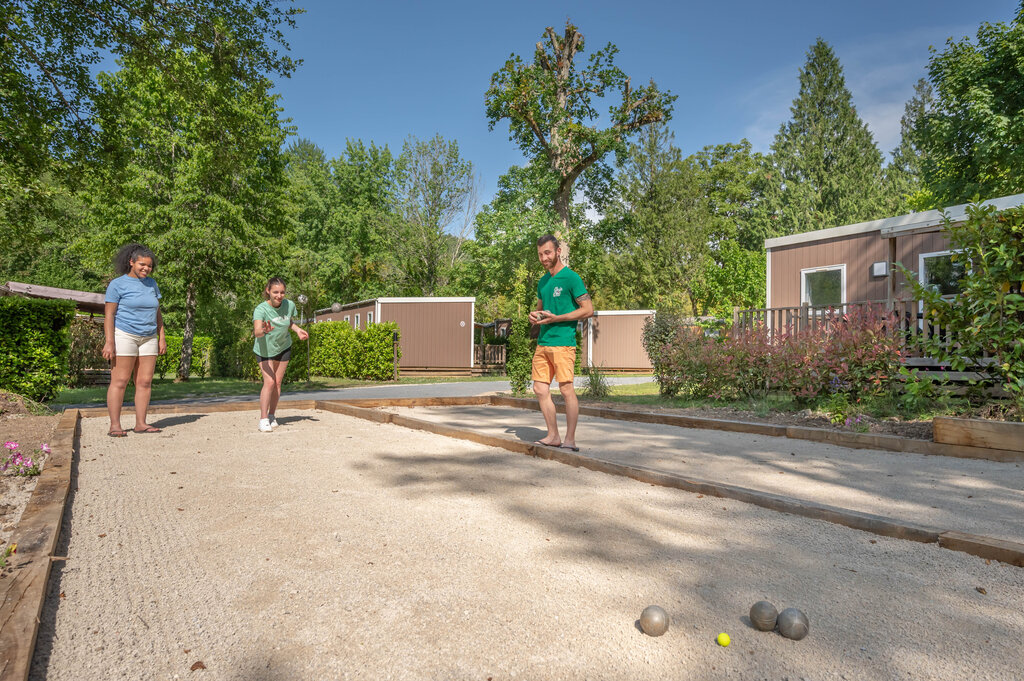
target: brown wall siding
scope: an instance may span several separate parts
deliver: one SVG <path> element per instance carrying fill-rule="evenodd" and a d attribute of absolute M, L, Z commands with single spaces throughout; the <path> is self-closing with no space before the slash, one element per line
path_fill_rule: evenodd
<path fill-rule="evenodd" d="M 471 366 L 473 335 L 473 304 L 469 302 L 431 302 L 397 303 L 381 302 L 381 322 L 396 321 L 401 331 L 400 345 L 402 350 L 400 367 L 432 367 L 467 368 Z"/>
<path fill-rule="evenodd" d="M 888 240 L 881 237 L 878 231 L 828 240 L 773 248 L 771 252 L 770 307 L 795 307 L 800 305 L 801 269 L 846 264 L 846 302 L 873 300 L 885 300 L 887 296 L 887 278 L 871 276 L 871 265 L 875 262 L 888 260 Z M 897 261 L 915 272 L 918 268 L 918 257 L 921 253 L 946 250 L 948 246 L 948 237 L 943 233 L 936 232 L 897 238 Z M 898 297 L 903 284 L 903 277 L 897 273 Z"/>
<path fill-rule="evenodd" d="M 651 364 L 642 344 L 642 331 L 644 323 L 650 315 L 646 314 L 626 315 L 598 315 L 587 320 L 592 326 L 593 353 L 592 364 L 609 369 L 651 369 Z M 587 359 L 588 335 L 585 327 L 583 342 L 583 361 L 585 366 Z"/>

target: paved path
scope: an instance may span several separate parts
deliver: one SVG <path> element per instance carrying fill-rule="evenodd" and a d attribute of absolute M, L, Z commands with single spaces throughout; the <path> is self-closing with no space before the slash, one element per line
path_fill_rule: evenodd
<path fill-rule="evenodd" d="M 472 381 L 382 385 L 311 391 L 299 391 L 283 393 L 281 397 L 282 402 L 304 400 L 361 399 L 412 397 L 460 397 L 475 396 L 511 390 L 508 380 Z M 244 401 L 258 401 L 260 384 L 254 383 L 252 392 L 240 395 L 204 397 L 187 397 L 169 400 L 154 400 L 151 405 L 192 403 L 203 404 Z M 611 376 L 606 379 L 612 386 L 653 382 L 653 378 L 649 376 L 631 376 L 619 377 Z M 61 405 L 64 409 L 104 406 L 100 403 Z M 577 388 L 585 384 L 585 379 L 576 378 Z"/>
<path fill-rule="evenodd" d="M 620 421 L 582 416 L 577 435 L 582 454 L 633 465 L 640 465 L 706 481 L 729 484 L 852 510 L 890 517 L 909 524 L 966 532 L 1024 543 L 1024 467 L 1020 464 L 849 448 L 801 440 Z M 530 442 L 545 435 L 540 413 L 515 408 L 484 406 L 388 409 L 418 418 Z"/>

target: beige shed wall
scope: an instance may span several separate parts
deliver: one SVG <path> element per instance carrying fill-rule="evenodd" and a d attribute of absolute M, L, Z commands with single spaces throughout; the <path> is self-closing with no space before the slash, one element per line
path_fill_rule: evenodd
<path fill-rule="evenodd" d="M 595 316 L 588 319 L 589 329 L 585 327 L 583 331 L 583 365 L 590 364 L 608 369 L 630 369 L 647 370 L 651 369 L 651 364 L 642 344 L 642 328 L 651 314 L 609 315 L 598 311 Z M 588 351 L 592 346 L 592 357 L 588 356 Z"/>
<path fill-rule="evenodd" d="M 401 332 L 400 341 L 402 352 L 400 367 L 467 368 L 472 367 L 473 337 L 473 302 L 381 302 L 380 322 L 394 321 L 398 323 Z"/>

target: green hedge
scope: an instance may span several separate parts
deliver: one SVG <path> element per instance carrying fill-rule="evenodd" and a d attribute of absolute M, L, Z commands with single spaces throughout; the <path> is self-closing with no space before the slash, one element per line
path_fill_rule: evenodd
<path fill-rule="evenodd" d="M 310 375 L 316 376 L 373 380 L 391 380 L 394 375 L 393 352 L 393 334 L 400 331 L 395 322 L 375 324 L 364 330 L 354 330 L 347 321 L 311 323 L 306 329 L 310 334 L 309 345 L 312 353 L 309 362 Z M 218 367 L 222 374 L 252 380 L 261 380 L 261 373 L 252 350 L 253 339 L 251 334 L 245 334 L 230 347 L 218 348 L 218 357 L 224 360 Z M 307 342 L 299 341 L 293 332 L 292 354 L 285 377 L 285 382 L 305 381 L 307 373 Z"/>
<path fill-rule="evenodd" d="M 9 296 L 0 298 L 0 389 L 16 393 L 38 401 L 48 400 L 56 395 L 69 380 L 69 361 L 71 338 L 69 328 L 75 314 L 75 304 L 69 301 L 45 300 Z"/>
<path fill-rule="evenodd" d="M 190 377 L 204 378 L 211 375 L 211 363 L 213 348 L 213 338 L 204 336 L 193 336 L 190 371 Z M 172 335 L 165 335 L 167 350 L 165 354 L 158 357 L 155 373 L 162 379 L 168 374 L 175 377 L 180 363 L 182 351 L 183 337 Z"/>

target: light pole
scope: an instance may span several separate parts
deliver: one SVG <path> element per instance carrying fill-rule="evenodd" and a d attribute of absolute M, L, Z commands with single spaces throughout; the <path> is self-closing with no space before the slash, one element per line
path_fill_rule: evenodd
<path fill-rule="evenodd" d="M 297 298 L 300 305 L 302 305 L 303 310 L 302 315 L 302 321 L 304 325 L 307 320 L 306 316 L 308 299 L 306 295 L 300 294 Z M 310 335 L 308 329 L 306 341 L 307 345 L 307 385 L 310 381 Z"/>

